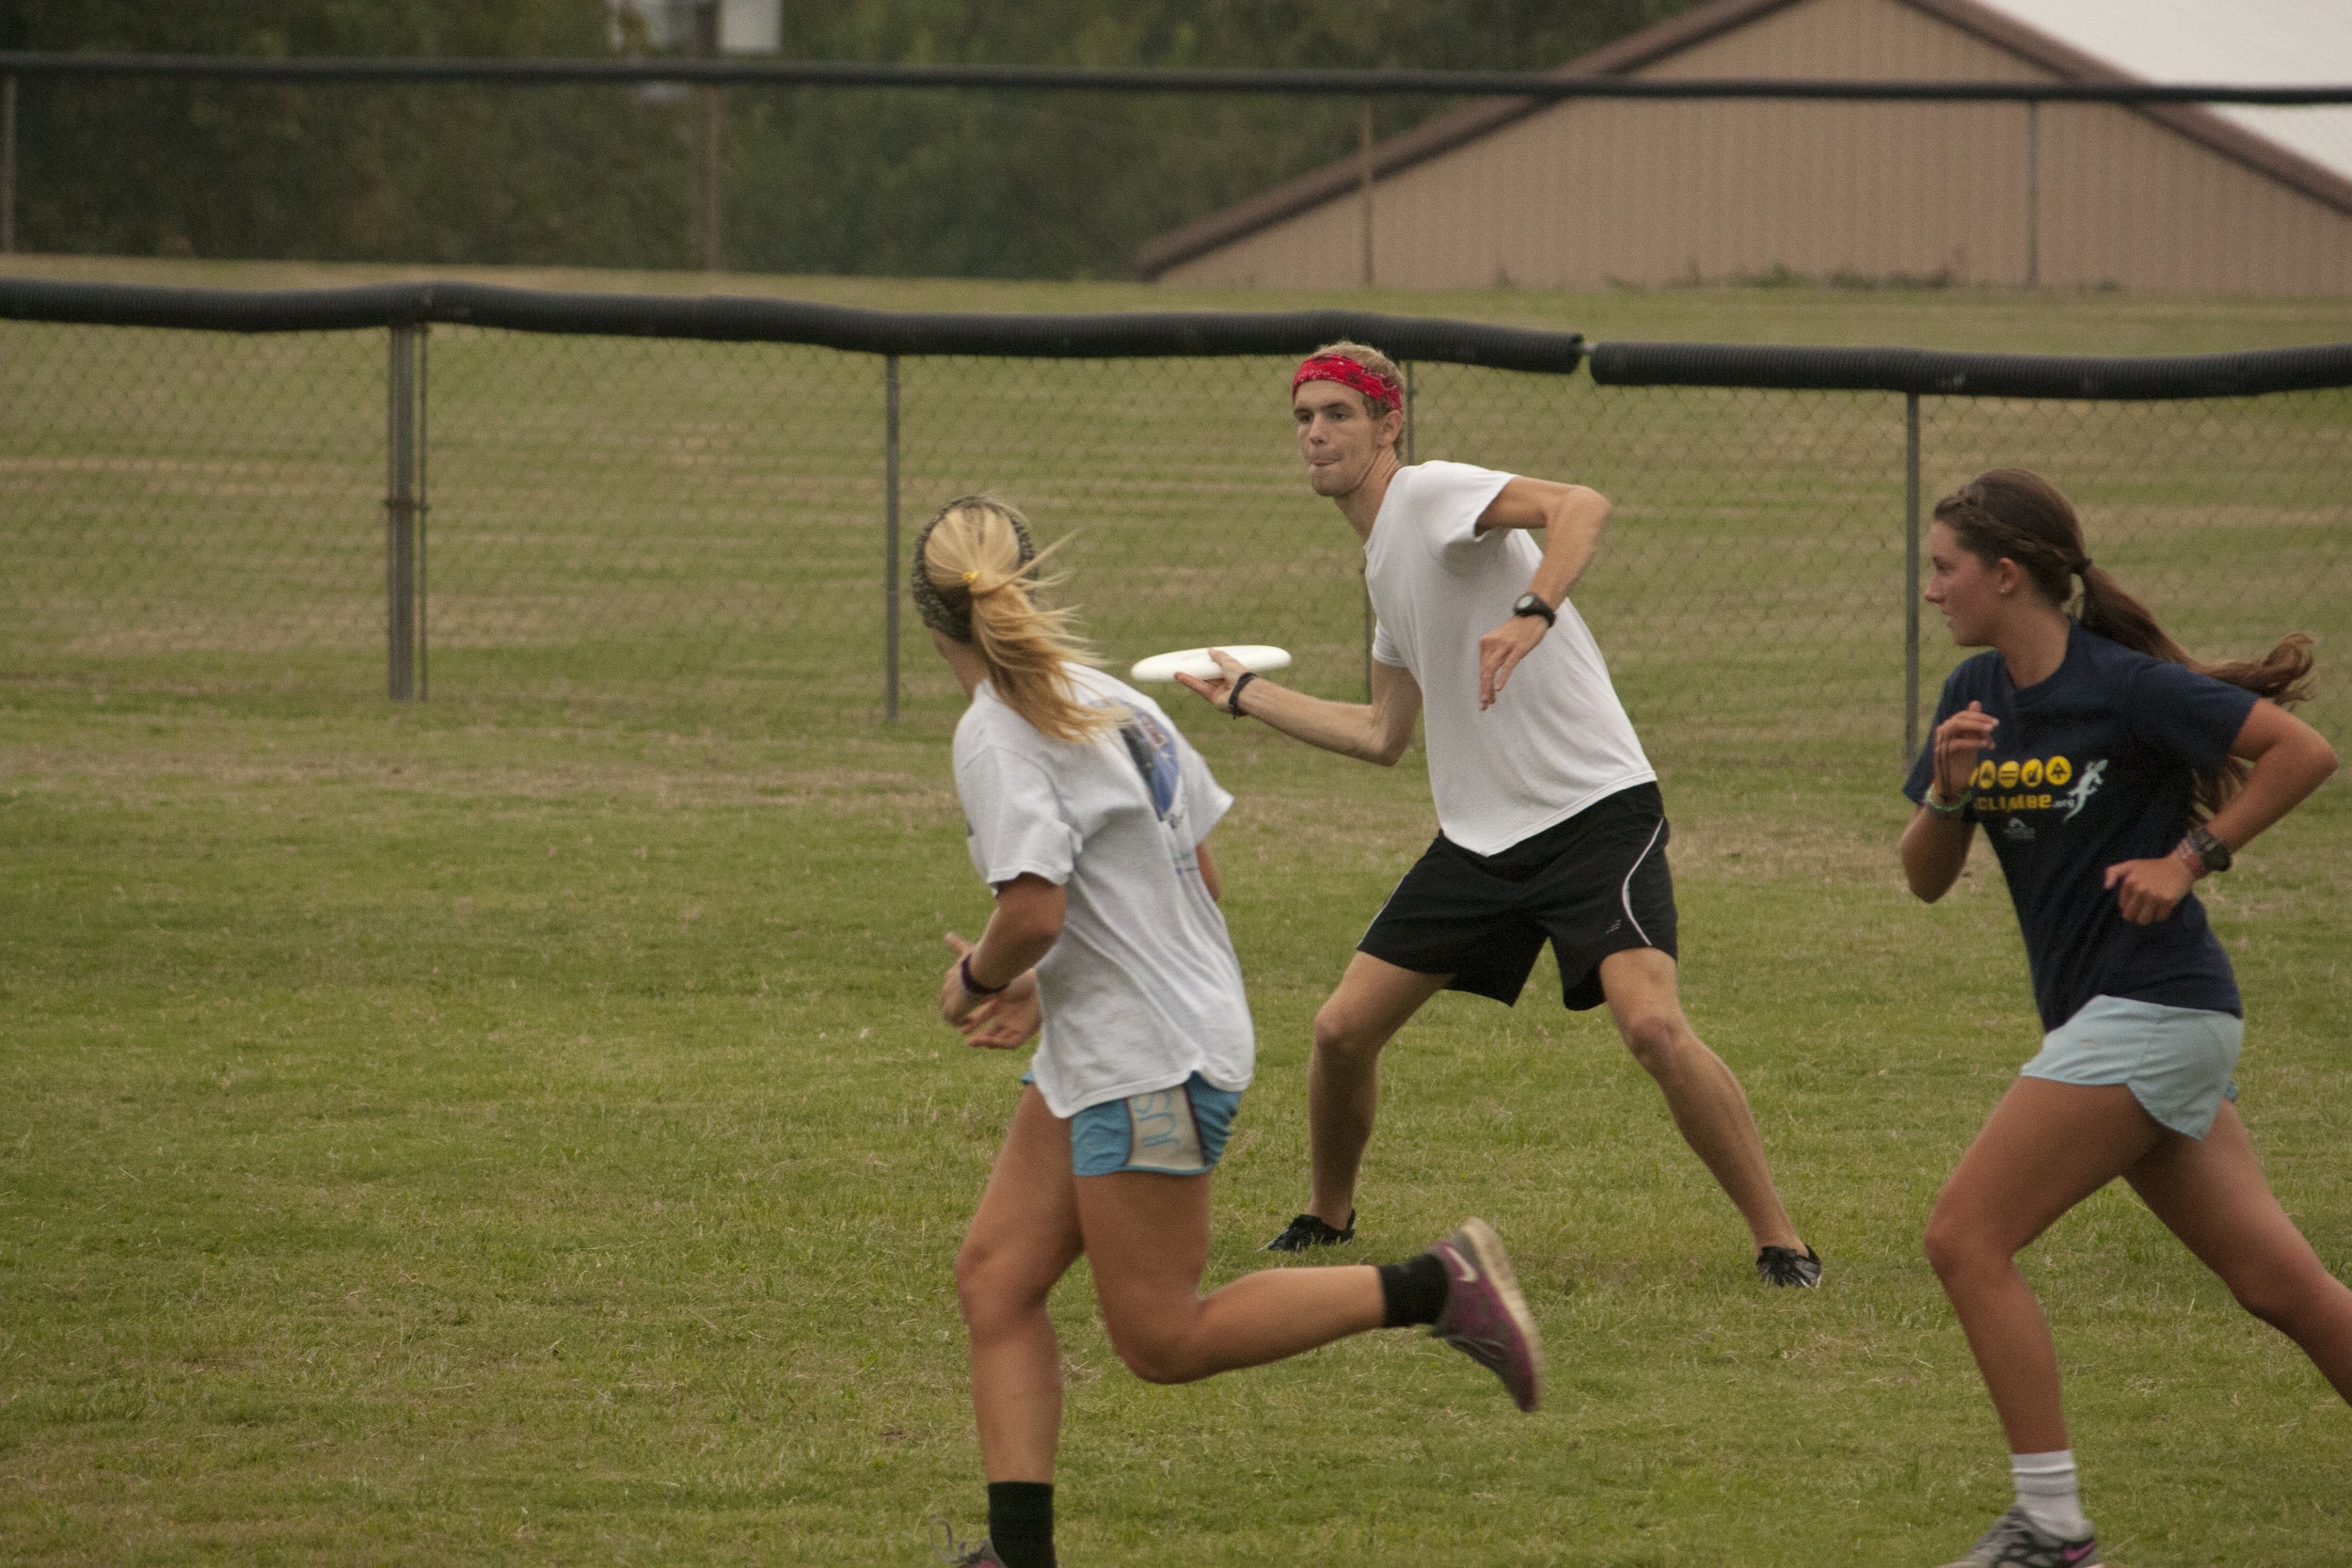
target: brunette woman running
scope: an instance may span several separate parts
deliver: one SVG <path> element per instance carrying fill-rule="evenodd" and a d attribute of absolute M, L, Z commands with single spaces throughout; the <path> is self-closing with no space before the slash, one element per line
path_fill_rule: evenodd
<path fill-rule="evenodd" d="M 947 505 L 917 540 L 914 598 L 936 645 L 972 700 L 955 733 L 954 766 L 975 866 L 995 891 L 996 906 L 977 944 L 947 939 L 960 957 L 942 978 L 940 1011 L 976 1047 L 1010 1050 L 1042 1032 L 1011 1126 L 956 1263 L 988 1499 L 990 1539 L 948 1551 L 959 1564 L 1053 1568 L 1052 1481 L 1061 1411 L 1060 1355 L 1046 1303 L 1051 1288 L 1082 1254 L 1089 1259 L 1103 1320 L 1120 1360 L 1150 1382 L 1177 1383 L 1283 1358 L 1368 1329 L 1422 1324 L 1498 1374 L 1522 1410 L 1535 1407 L 1542 1367 L 1537 1335 L 1493 1230 L 1476 1219 L 1407 1263 L 1253 1274 L 1201 1297 L 1209 1234 L 1209 1180 L 1253 1067 L 1254 1038 L 1237 960 L 1217 906 L 1218 874 L 1203 840 L 1232 800 L 1152 700 L 1087 665 L 1064 613 L 1039 605 L 1034 553 L 1024 520 L 1002 502 L 968 497 Z"/>
<path fill-rule="evenodd" d="M 1940 1193 L 1927 1228 L 1926 1250 L 1959 1317 L 2010 1446 L 2016 1502 L 1952 1568 L 2084 1568 L 2102 1560 L 2079 1500 L 2050 1329 L 2012 1258 L 2061 1215 L 2119 1175 L 2250 1312 L 2293 1338 L 2340 1393 L 2352 1401 L 2352 1291 L 2332 1276 L 2272 1196 L 2233 1101 L 2243 1013 L 2230 964 L 2190 888 L 2313 791 L 2337 767 L 2328 743 L 2281 706 L 2309 694 L 2310 639 L 2291 635 L 2260 660 L 2205 668 L 2189 659 L 2139 602 L 2090 561 L 2070 502 L 2038 475 L 2007 468 L 1987 473 L 1937 504 L 1931 534 L 1931 581 L 1924 596 L 1943 610 L 1957 644 L 1991 648 L 1959 666 L 1944 687 L 1931 738 L 1904 788 L 1918 807 L 1900 842 L 1910 889 L 1933 902 L 1959 878 L 1977 823 L 1986 826 L 2022 926 L 2044 1037 Z"/>

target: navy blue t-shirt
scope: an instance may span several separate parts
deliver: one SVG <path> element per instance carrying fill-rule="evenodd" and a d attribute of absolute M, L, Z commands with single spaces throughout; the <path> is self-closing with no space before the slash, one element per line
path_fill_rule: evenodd
<path fill-rule="evenodd" d="M 2126 648 L 2071 624 L 2067 650 L 2057 673 L 2022 691 L 2013 685 L 2000 653 L 1989 650 L 1966 660 L 1947 678 L 1934 716 L 1937 724 L 1974 701 L 1997 721 L 1991 750 L 1980 753 L 1968 816 L 1984 827 L 1999 861 L 2024 933 L 2038 1008 L 2045 1029 L 2055 1029 L 2096 995 L 2243 1015 L 2230 962 L 2192 893 L 2163 922 L 2138 927 L 2123 919 L 2116 893 L 2103 885 L 2107 866 L 2170 854 L 2190 825 L 2194 774 L 2221 765 L 2257 698 L 2241 689 Z M 1915 804 L 1931 782 L 1932 745 L 1922 750 L 1903 790 Z"/>

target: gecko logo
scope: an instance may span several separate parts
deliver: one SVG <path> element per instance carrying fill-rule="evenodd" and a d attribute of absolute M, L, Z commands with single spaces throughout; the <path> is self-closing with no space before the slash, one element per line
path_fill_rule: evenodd
<path fill-rule="evenodd" d="M 2063 820 L 2069 820 L 2080 812 L 2098 788 L 2106 767 L 2106 759 L 2092 759 L 2086 764 L 2080 780 L 2076 786 L 2064 797 L 2062 802 L 2066 808 Z M 2063 782 L 2053 778 L 2053 783 Z"/>

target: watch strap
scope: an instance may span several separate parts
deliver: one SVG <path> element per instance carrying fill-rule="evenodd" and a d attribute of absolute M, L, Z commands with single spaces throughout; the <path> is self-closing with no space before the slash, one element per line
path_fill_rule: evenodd
<path fill-rule="evenodd" d="M 2232 865 L 2233 857 L 2229 846 L 2204 824 L 2192 824 L 2183 841 L 2193 848 L 2207 874 L 2225 871 Z"/>

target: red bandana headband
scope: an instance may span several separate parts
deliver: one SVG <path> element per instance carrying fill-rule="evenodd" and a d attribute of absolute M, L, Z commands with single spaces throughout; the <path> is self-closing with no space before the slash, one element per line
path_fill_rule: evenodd
<path fill-rule="evenodd" d="M 1295 375 L 1292 388 L 1295 395 L 1298 387 L 1309 381 L 1323 380 L 1334 382 L 1359 391 L 1379 411 L 1402 405 L 1402 388 L 1395 381 L 1348 357 L 1337 355 L 1311 356 L 1301 363 Z"/>

